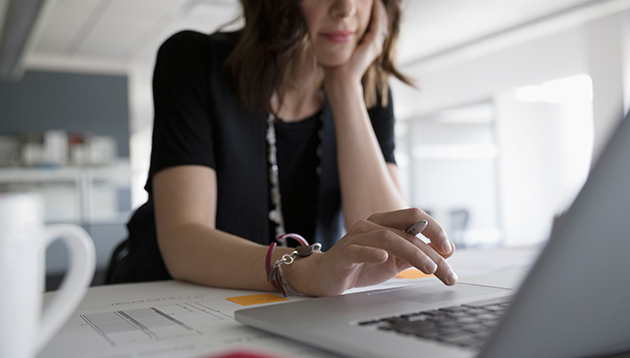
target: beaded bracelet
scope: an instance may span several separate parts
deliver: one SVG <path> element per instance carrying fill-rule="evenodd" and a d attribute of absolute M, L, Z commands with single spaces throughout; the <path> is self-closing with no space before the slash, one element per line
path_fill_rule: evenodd
<path fill-rule="evenodd" d="M 283 273 L 281 265 L 283 264 L 288 265 L 292 264 L 295 259 L 310 256 L 313 251 L 320 251 L 322 246 L 319 242 L 312 245 L 308 245 L 308 242 L 301 236 L 297 234 L 287 234 L 279 236 L 277 240 L 281 242 L 289 238 L 293 238 L 301 244 L 293 252 L 284 255 L 271 266 L 271 256 L 277 244 L 274 242 L 270 245 L 267 252 L 265 264 L 268 281 L 275 288 L 282 293 L 284 297 L 287 297 L 289 293 L 294 293 L 296 292 L 288 283 Z"/>

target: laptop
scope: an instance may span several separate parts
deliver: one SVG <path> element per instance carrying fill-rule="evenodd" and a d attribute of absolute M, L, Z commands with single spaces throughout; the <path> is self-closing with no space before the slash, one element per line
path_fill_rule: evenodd
<path fill-rule="evenodd" d="M 432 281 L 404 287 L 292 302 L 239 310 L 235 314 L 235 319 L 241 323 L 304 343 L 342 356 L 357 357 L 480 357 L 484 358 L 599 357 L 630 351 L 630 114 L 621 123 L 593 169 L 580 193 L 566 213 L 555 221 L 549 240 L 518 288 L 509 287 L 505 275 L 518 274 L 508 272 L 497 274 L 484 280 L 468 283 L 461 282 L 451 287 Z"/>

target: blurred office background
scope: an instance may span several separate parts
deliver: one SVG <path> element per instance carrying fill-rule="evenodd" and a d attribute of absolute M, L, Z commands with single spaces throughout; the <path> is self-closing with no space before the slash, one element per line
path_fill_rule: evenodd
<path fill-rule="evenodd" d="M 587 177 L 591 165 L 630 103 L 630 0 L 406 0 L 398 60 L 402 71 L 417 80 L 417 90 L 392 82 L 397 120 L 397 158 L 409 202 L 436 216 L 459 247 L 528 246 L 544 243 L 554 217 L 566 209 Z M 47 222 L 72 222 L 84 226 L 96 241 L 99 270 L 102 274 L 114 245 L 126 236 L 125 224 L 131 212 L 147 198 L 143 188 L 149 163 L 152 122 L 151 74 L 157 48 L 170 34 L 185 28 L 210 33 L 239 16 L 238 0 L 0 0 L 0 191 L 35 191 L 45 197 Z M 63 247 L 54 245 L 47 250 L 47 272 L 50 277 L 62 276 L 67 254 Z M 224 28 L 235 29 L 241 23 L 237 20 Z"/>

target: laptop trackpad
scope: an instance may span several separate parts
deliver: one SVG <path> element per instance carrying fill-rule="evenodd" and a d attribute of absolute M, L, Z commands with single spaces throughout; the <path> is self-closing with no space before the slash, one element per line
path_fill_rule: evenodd
<path fill-rule="evenodd" d="M 454 286 L 446 286 L 442 284 L 405 287 L 371 293 L 369 295 L 377 295 L 381 297 L 386 297 L 406 301 L 428 304 L 437 303 L 471 297 L 503 292 L 509 292 L 512 290 L 503 288 L 458 283 Z"/>

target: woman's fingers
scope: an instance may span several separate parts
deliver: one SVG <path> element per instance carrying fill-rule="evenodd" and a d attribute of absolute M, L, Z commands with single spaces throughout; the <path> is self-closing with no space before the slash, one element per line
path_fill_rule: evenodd
<path fill-rule="evenodd" d="M 446 257 L 451 257 L 455 249 L 440 224 L 423 210 L 416 208 L 411 208 L 390 212 L 374 214 L 368 220 L 383 226 L 403 230 L 407 229 L 411 225 L 422 220 L 427 220 L 428 224 L 421 234 L 431 241 L 431 247 Z"/>
<path fill-rule="evenodd" d="M 368 234 L 363 236 L 360 242 L 361 245 L 379 249 L 386 251 L 388 255 L 392 255 L 414 266 L 426 274 L 435 274 L 446 283 L 451 284 L 450 282 L 446 282 L 446 278 L 450 268 L 444 259 L 426 244 L 416 237 L 413 238 L 418 241 L 414 242 L 400 236 L 394 231 L 383 227 L 382 229 L 373 231 Z M 361 261 L 355 261 L 356 264 Z"/>
<path fill-rule="evenodd" d="M 402 267 L 408 264 L 413 266 L 427 274 L 433 274 L 448 286 L 456 283 L 457 276 L 441 254 L 416 236 L 408 234 L 397 228 L 407 226 L 409 222 L 416 221 L 420 216 L 425 215 L 420 209 L 408 209 L 390 213 L 376 214 L 368 220 L 359 221 L 340 242 L 335 245 L 328 253 L 333 254 L 336 267 L 342 270 L 351 270 L 358 268 L 357 264 L 386 264 Z M 396 260 L 390 260 L 394 256 Z"/>
<path fill-rule="evenodd" d="M 453 253 L 454 249 L 454 246 L 449 239 L 441 225 L 435 221 L 432 217 L 425 213 L 426 218 L 423 220 L 427 220 L 429 223 L 425 229 L 422 233 L 422 235 L 428 238 L 431 242 L 431 246 L 439 252 L 450 257 Z"/>
<path fill-rule="evenodd" d="M 416 237 L 411 235 L 406 236 L 412 236 L 408 238 L 413 245 L 416 246 L 426 254 L 430 260 L 436 264 L 436 269 L 434 275 L 443 282 L 448 285 L 453 285 L 457 282 L 458 278 L 456 274 L 443 256 L 434 250 L 420 239 Z M 454 251 L 454 245 L 453 247 L 452 252 Z"/>
<path fill-rule="evenodd" d="M 456 283 L 457 277 L 443 255 L 414 235 L 404 233 L 395 227 L 404 227 L 421 217 L 429 217 L 419 209 L 406 209 L 399 211 L 372 215 L 369 220 L 359 222 L 350 231 L 361 236 L 360 245 L 379 248 L 412 265 L 427 274 L 433 274 L 446 284 L 451 285 Z M 454 250 L 454 246 L 450 246 L 451 255 Z"/>
<path fill-rule="evenodd" d="M 438 252 L 440 252 L 443 258 L 447 259 L 451 257 L 455 252 L 455 248 L 456 248 L 454 243 L 449 241 L 449 242 L 451 249 L 449 253 L 447 254 L 445 254 L 441 251 L 444 249 L 437 248 L 431 241 L 428 245 Z"/>
<path fill-rule="evenodd" d="M 458 278 L 443 256 L 437 252 L 421 240 L 413 235 L 405 234 L 409 238 L 403 238 L 397 235 L 392 232 L 395 236 L 402 239 L 405 244 L 398 247 L 397 245 L 391 246 L 392 250 L 391 253 L 406 261 L 427 274 L 433 274 L 444 283 L 448 285 L 453 285 L 457 282 Z M 415 257 L 411 253 L 415 253 Z"/>
<path fill-rule="evenodd" d="M 372 51 L 372 61 L 382 54 L 384 42 L 388 32 L 388 22 L 386 10 L 382 0 L 375 0 L 373 5 L 372 18 L 368 31 L 365 35 L 364 42 Z"/>
<path fill-rule="evenodd" d="M 373 247 L 361 245 L 352 244 L 345 247 L 343 254 L 343 260 L 350 264 L 365 263 L 384 263 L 389 257 L 389 253 L 385 250 Z"/>
<path fill-rule="evenodd" d="M 370 23 L 366 33 L 364 36 L 364 42 L 370 42 L 380 40 L 381 44 L 384 39 L 380 36 L 383 32 L 387 32 L 388 28 L 387 23 L 387 15 L 385 7 L 382 0 L 375 0 L 373 4 Z"/>

